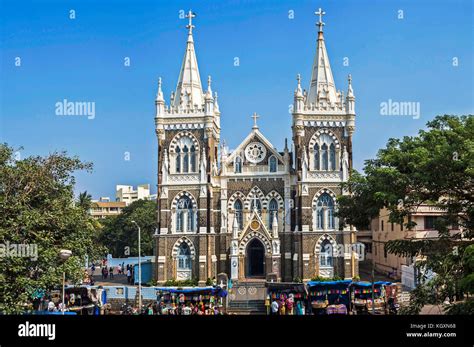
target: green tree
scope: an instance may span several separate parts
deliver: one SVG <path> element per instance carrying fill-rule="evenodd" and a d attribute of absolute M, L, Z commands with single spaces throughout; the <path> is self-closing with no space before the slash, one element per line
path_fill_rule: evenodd
<path fill-rule="evenodd" d="M 95 257 L 103 251 L 97 245 L 97 222 L 91 218 L 85 208 L 74 203 L 74 178 L 73 173 L 77 170 L 92 170 L 92 164 L 82 162 L 76 157 L 67 157 L 65 152 L 51 154 L 45 157 L 34 156 L 21 160 L 14 160 L 14 149 L 5 144 L 0 144 L 0 241 L 2 245 L 3 255 L 0 259 L 0 312 L 9 313 L 18 313 L 24 311 L 31 299 L 32 293 L 36 290 L 48 290 L 61 287 L 62 279 L 62 270 L 66 271 L 67 279 L 74 283 L 82 280 L 83 274 L 81 267 L 84 263 L 86 256 Z M 27 244 L 37 249 L 37 256 L 21 257 L 12 255 L 6 245 Z M 72 250 L 72 255 L 64 264 L 59 261 L 59 252 L 62 248 Z"/>
<path fill-rule="evenodd" d="M 410 217 L 420 204 L 429 204 L 444 211 L 443 217 L 434 224 L 439 234 L 439 239 L 405 240 L 395 240 L 387 243 L 386 248 L 390 253 L 408 257 L 423 256 L 423 260 L 416 263 L 420 281 L 426 280 L 426 274 L 428 270 L 435 272 L 436 276 L 422 285 L 412 292 L 412 304 L 406 313 L 418 313 L 425 303 L 441 303 L 446 297 L 459 296 L 466 292 L 472 292 L 471 282 L 473 269 L 466 259 L 469 245 L 473 242 L 474 188 L 474 116 L 439 116 L 427 123 L 427 129 L 419 132 L 418 136 L 406 137 L 402 139 L 390 139 L 386 147 L 378 152 L 376 159 L 367 160 L 364 168 L 365 176 L 355 173 L 343 187 L 351 191 L 352 196 L 339 197 L 339 217 L 346 223 L 350 223 L 359 227 L 366 227 L 371 219 L 377 216 L 380 209 L 386 207 L 389 213 L 389 221 L 395 223 L 403 223 L 408 230 L 416 226 Z M 453 225 L 459 226 L 463 233 L 454 235 L 449 232 Z M 465 307 L 473 307 L 469 302 Z"/>
<path fill-rule="evenodd" d="M 103 227 L 100 236 L 100 241 L 114 257 L 134 256 L 138 256 L 138 233 L 136 225 L 131 222 L 135 220 L 141 229 L 141 247 L 142 255 L 153 255 L 153 236 L 156 226 L 156 202 L 149 200 L 138 200 L 125 207 L 120 215 L 109 217 L 102 221 Z"/>
<path fill-rule="evenodd" d="M 92 196 L 85 191 L 81 193 L 80 193 L 78 197 L 77 205 L 87 211 L 90 209 L 92 202 Z"/>

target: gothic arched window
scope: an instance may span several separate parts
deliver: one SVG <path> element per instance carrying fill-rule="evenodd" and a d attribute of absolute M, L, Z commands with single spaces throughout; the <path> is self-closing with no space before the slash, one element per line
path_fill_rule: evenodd
<path fill-rule="evenodd" d="M 329 157 L 330 161 L 330 170 L 335 171 L 336 169 L 336 156 L 334 143 L 333 142 L 330 146 L 330 153 Z"/>
<path fill-rule="evenodd" d="M 177 135 L 178 139 L 173 139 L 172 144 L 170 147 L 170 153 L 173 153 L 174 157 L 173 159 L 175 164 L 174 166 L 175 170 L 174 173 L 184 173 L 197 172 L 198 159 L 199 149 L 197 141 L 193 138 L 191 134 L 182 133 Z"/>
<path fill-rule="evenodd" d="M 189 151 L 187 146 L 185 145 L 183 149 L 183 173 L 188 173 L 189 171 Z"/>
<path fill-rule="evenodd" d="M 191 145 L 190 156 L 190 164 L 191 172 L 196 172 L 196 152 L 194 144 L 192 147 Z"/>
<path fill-rule="evenodd" d="M 320 152 L 319 145 L 317 142 L 314 146 L 314 170 L 320 170 Z"/>
<path fill-rule="evenodd" d="M 316 225 L 317 229 L 335 229 L 334 216 L 334 202 L 332 197 L 328 194 L 324 192 L 318 199 L 316 207 Z"/>
<path fill-rule="evenodd" d="M 241 200 L 237 199 L 234 203 L 235 217 L 237 220 L 239 228 L 239 230 L 243 229 L 243 206 Z"/>
<path fill-rule="evenodd" d="M 321 148 L 322 167 L 322 170 L 326 170 L 327 171 L 329 166 L 328 159 L 328 147 L 326 143 L 324 143 Z"/>
<path fill-rule="evenodd" d="M 277 160 L 275 156 L 271 156 L 269 160 L 269 171 L 272 172 L 277 172 Z"/>
<path fill-rule="evenodd" d="M 275 215 L 278 219 L 278 204 L 276 200 L 274 198 L 270 201 L 268 211 L 269 209 L 269 228 L 271 229 L 273 225 L 273 219 Z"/>
<path fill-rule="evenodd" d="M 237 156 L 235 159 L 234 168 L 234 172 L 237 173 L 242 173 L 242 160 L 240 156 Z"/>
<path fill-rule="evenodd" d="M 187 243 L 183 241 L 179 247 L 177 255 L 178 265 L 178 270 L 190 270 L 191 268 L 191 251 Z"/>
<path fill-rule="evenodd" d="M 333 266 L 333 249 L 331 244 L 329 240 L 325 239 L 322 243 L 320 247 L 320 266 Z"/>
<path fill-rule="evenodd" d="M 176 150 L 176 172 L 179 173 L 181 172 L 181 151 L 179 147 L 177 147 Z"/>
<path fill-rule="evenodd" d="M 181 232 L 194 231 L 195 227 L 194 224 L 194 212 L 192 207 L 192 203 L 191 199 L 187 196 L 183 196 L 177 201 L 176 214 L 176 231 Z"/>

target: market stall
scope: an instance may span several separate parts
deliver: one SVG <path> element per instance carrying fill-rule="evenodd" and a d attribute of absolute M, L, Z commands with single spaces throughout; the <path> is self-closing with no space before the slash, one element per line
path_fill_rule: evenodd
<path fill-rule="evenodd" d="M 350 308 L 350 291 L 349 289 L 351 282 L 350 280 L 338 280 L 334 281 L 311 281 L 307 283 L 309 295 L 309 300 L 311 304 L 312 314 L 347 314 Z"/>
<path fill-rule="evenodd" d="M 161 288 L 156 288 L 157 300 L 160 310 L 159 314 L 180 314 L 184 315 L 197 314 L 219 314 L 224 312 L 223 300 L 227 295 L 226 291 L 219 287 L 186 288 L 182 289 L 165 287 Z"/>
<path fill-rule="evenodd" d="M 295 315 L 305 315 L 308 309 L 308 294 L 304 284 L 302 283 L 293 283 L 271 282 L 267 284 L 267 297 L 265 301 L 265 305 L 267 309 L 267 314 L 271 313 L 271 305 L 275 300 L 279 306 L 279 313 L 284 312 L 284 314 Z"/>
<path fill-rule="evenodd" d="M 74 312 L 80 315 L 95 315 L 104 314 L 103 308 L 105 308 L 107 302 L 106 291 L 100 288 L 82 286 L 80 287 L 66 287 L 65 292 L 66 306 L 69 311 Z"/>
<path fill-rule="evenodd" d="M 351 293 L 353 308 L 357 314 L 381 314 L 385 313 L 386 309 L 386 305 L 385 286 L 391 285 L 391 282 L 379 281 L 373 283 L 369 282 L 355 282 L 351 284 Z"/>

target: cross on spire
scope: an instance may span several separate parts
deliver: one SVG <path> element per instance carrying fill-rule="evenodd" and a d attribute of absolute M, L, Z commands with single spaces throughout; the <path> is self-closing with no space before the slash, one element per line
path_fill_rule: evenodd
<path fill-rule="evenodd" d="M 253 199 L 253 211 L 257 211 L 257 199 L 258 201 L 256 194 L 254 194 Z"/>
<path fill-rule="evenodd" d="M 188 18 L 189 22 L 189 24 L 185 27 L 189 29 L 189 33 L 192 34 L 192 30 L 195 26 L 192 23 L 192 18 L 196 17 L 196 14 L 189 10 L 188 14 L 184 17 Z"/>
<path fill-rule="evenodd" d="M 326 12 L 324 12 L 320 7 L 316 13 L 315 11 L 315 15 L 318 15 L 319 17 L 319 22 L 317 24 L 319 27 L 319 31 L 321 32 L 323 31 L 322 28 L 325 24 L 326 23 L 322 22 L 322 16 L 326 14 Z"/>
<path fill-rule="evenodd" d="M 251 117 L 253 118 L 254 122 L 253 129 L 258 129 L 257 120 L 260 116 L 255 112 L 254 113 Z"/>

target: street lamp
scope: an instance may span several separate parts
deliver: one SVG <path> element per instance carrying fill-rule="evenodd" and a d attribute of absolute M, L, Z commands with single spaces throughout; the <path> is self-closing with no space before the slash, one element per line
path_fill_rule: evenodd
<path fill-rule="evenodd" d="M 139 284 L 138 282 L 139 306 L 139 312 L 141 312 L 142 306 L 141 286 L 141 231 L 140 227 L 135 220 L 130 221 L 135 224 L 137 226 L 138 230 L 138 280 Z"/>
<path fill-rule="evenodd" d="M 61 312 L 62 310 L 62 315 L 64 315 L 65 301 L 65 271 L 64 264 L 67 260 L 72 254 L 72 251 L 65 249 L 61 250 L 60 249 L 59 256 L 60 258 L 63 262 L 63 272 L 62 291 L 62 305 Z"/>

